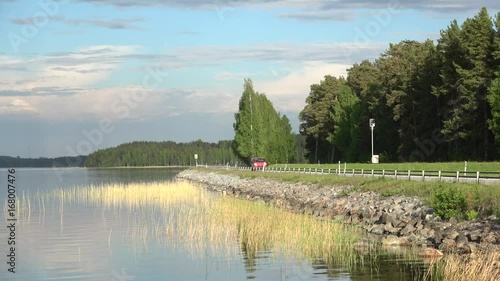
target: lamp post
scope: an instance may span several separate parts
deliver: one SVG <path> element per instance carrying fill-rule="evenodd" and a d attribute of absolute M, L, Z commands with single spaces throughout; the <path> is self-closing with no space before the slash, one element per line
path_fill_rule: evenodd
<path fill-rule="evenodd" d="M 374 140 L 373 136 L 375 124 L 375 119 L 370 119 L 369 121 L 369 125 L 371 129 L 371 152 L 372 164 L 374 161 Z"/>

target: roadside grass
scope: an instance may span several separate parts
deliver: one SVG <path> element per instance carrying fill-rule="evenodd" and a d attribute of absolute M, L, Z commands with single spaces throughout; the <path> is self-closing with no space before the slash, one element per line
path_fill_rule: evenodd
<path fill-rule="evenodd" d="M 349 170 L 353 169 L 378 170 L 386 169 L 387 170 L 413 170 L 454 171 L 464 171 L 465 166 L 465 162 L 447 162 L 425 163 L 381 163 L 377 164 L 365 163 L 347 163 L 341 162 L 340 168 L 344 170 L 344 167 Z M 467 172 L 474 172 L 479 171 L 482 172 L 500 172 L 500 162 L 467 162 Z M 270 167 L 282 168 L 286 166 L 290 168 L 308 168 L 339 169 L 339 164 L 272 164 Z"/>
<path fill-rule="evenodd" d="M 454 214 L 459 218 L 464 219 L 473 219 L 477 217 L 485 217 L 493 214 L 500 218 L 500 185 L 488 185 L 465 183 L 454 183 L 426 181 L 427 182 L 398 180 L 387 178 L 378 178 L 346 177 L 335 175 L 322 175 L 295 173 L 274 173 L 257 171 L 225 170 L 208 170 L 204 168 L 196 168 L 201 171 L 217 171 L 218 173 L 236 175 L 242 178 L 262 178 L 295 183 L 300 182 L 304 183 L 317 184 L 320 186 L 331 186 L 346 185 L 353 186 L 350 192 L 364 192 L 373 191 L 378 193 L 383 196 L 393 196 L 397 195 L 416 196 L 425 200 L 426 204 L 434 208 L 441 214 L 449 214 L 444 216 L 445 220 Z"/>

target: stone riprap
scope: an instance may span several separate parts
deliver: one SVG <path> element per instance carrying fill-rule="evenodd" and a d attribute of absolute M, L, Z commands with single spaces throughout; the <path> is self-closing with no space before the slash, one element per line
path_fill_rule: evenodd
<path fill-rule="evenodd" d="M 269 179 L 259 178 L 251 179 L 241 178 L 235 175 L 215 173 L 210 171 L 186 170 L 178 174 L 177 178 L 186 179 L 202 184 L 210 190 L 222 192 L 228 195 L 244 199 L 261 201 L 293 212 L 358 224 L 370 233 L 378 235 L 381 242 L 386 245 L 413 245 L 434 247 L 446 252 L 470 253 L 479 249 L 500 250 L 500 224 L 495 216 L 491 216 L 486 219 L 462 222 L 452 219 L 448 221 L 442 221 L 436 217 L 434 211 L 431 207 L 425 206 L 423 200 L 419 198 L 399 195 L 388 197 L 381 196 L 375 192 L 356 192 L 352 186 L 321 186 L 316 184 L 281 182 Z"/>

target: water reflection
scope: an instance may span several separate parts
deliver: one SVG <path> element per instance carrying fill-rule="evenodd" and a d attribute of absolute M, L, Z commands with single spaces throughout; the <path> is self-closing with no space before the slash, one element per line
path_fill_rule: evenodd
<path fill-rule="evenodd" d="M 183 189 L 178 186 L 165 193 L 165 182 L 121 185 L 117 184 L 122 172 L 104 171 L 97 170 L 84 178 L 86 182 L 97 182 L 100 177 L 106 177 L 113 184 L 104 186 L 74 185 L 26 194 L 22 206 L 22 218 L 19 229 L 19 256 L 22 257 L 15 280 L 119 280 L 117 276 L 127 276 L 128 280 L 365 280 L 418 280 L 421 267 L 405 258 L 376 249 L 372 255 L 355 250 L 353 243 L 362 237 L 352 231 L 349 238 L 340 233 L 349 230 L 325 223 L 316 224 L 306 217 L 291 218 L 292 214 L 275 210 L 269 212 L 268 207 L 245 201 L 220 196 L 197 187 Z M 272 224 L 261 218 L 264 214 L 270 218 Z M 145 183 L 140 175 L 137 182 Z"/>

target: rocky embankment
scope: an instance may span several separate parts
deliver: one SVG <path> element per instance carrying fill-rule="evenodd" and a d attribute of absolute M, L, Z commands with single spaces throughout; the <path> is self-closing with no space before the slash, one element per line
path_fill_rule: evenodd
<path fill-rule="evenodd" d="M 289 183 L 260 178 L 254 179 L 244 179 L 237 176 L 220 174 L 208 171 L 186 170 L 177 175 L 181 178 L 204 184 L 209 189 L 225 193 L 229 195 L 250 200 L 259 200 L 275 206 L 299 213 L 305 213 L 314 216 L 340 220 L 358 224 L 370 233 L 377 234 L 383 244 L 390 245 L 408 245 L 431 246 L 446 252 L 471 253 L 479 249 L 500 250 L 500 226 L 496 217 L 492 216 L 483 220 L 477 220 L 460 223 L 453 219 L 445 222 L 435 217 L 433 209 L 424 205 L 423 201 L 416 197 L 401 196 L 383 197 L 374 192 L 357 192 L 350 186 L 322 186 L 304 183 Z"/>

